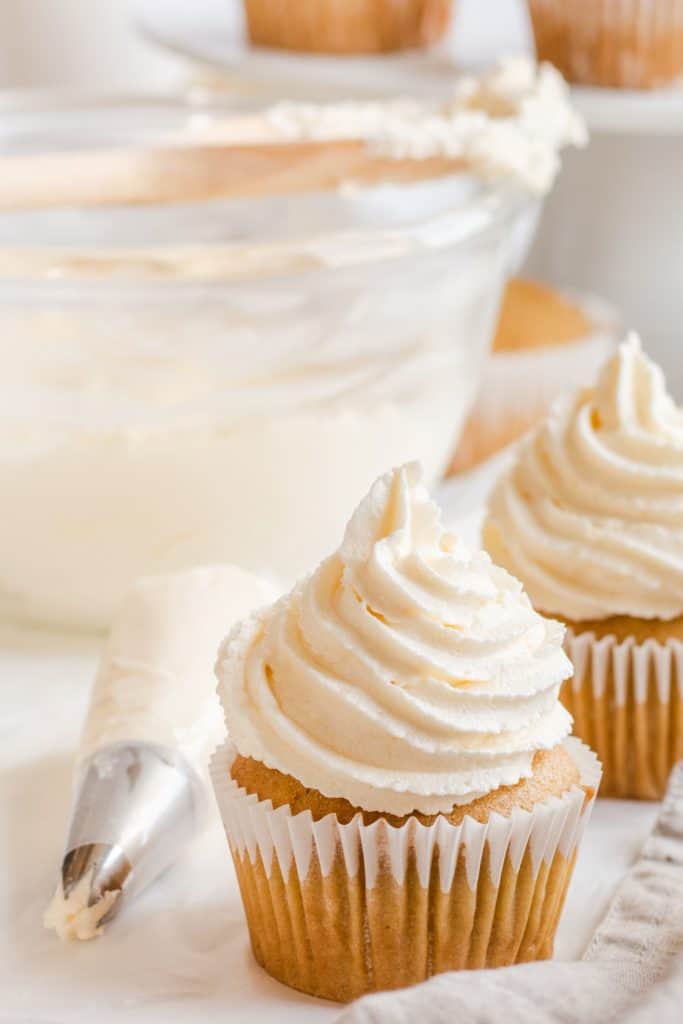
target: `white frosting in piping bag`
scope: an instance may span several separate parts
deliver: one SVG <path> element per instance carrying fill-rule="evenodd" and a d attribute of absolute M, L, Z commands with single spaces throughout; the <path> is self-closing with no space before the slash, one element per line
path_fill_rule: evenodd
<path fill-rule="evenodd" d="M 216 696 L 213 669 L 216 653 L 227 626 L 277 596 L 273 585 L 233 565 L 216 565 L 177 574 L 141 579 L 130 591 L 114 621 L 98 671 L 83 732 L 80 751 L 82 759 L 112 743 L 134 740 L 168 746 L 182 753 L 201 772 L 209 752 L 224 738 L 224 729 Z"/>
<path fill-rule="evenodd" d="M 173 575 L 143 578 L 131 589 L 114 620 L 95 681 L 79 753 L 85 759 L 114 743 L 135 742 L 165 746 L 182 754 L 200 774 L 204 771 L 209 752 L 226 737 L 211 670 L 227 620 L 234 621 L 276 595 L 270 584 L 232 565 L 215 565 Z M 92 870 L 65 892 L 62 878 L 45 913 L 44 925 L 64 940 L 89 940 L 101 934 L 104 920 L 122 891 L 99 891 Z M 111 771 L 113 762 L 105 757 L 103 771 Z"/>
<path fill-rule="evenodd" d="M 521 445 L 515 465 L 499 482 L 492 497 L 483 537 L 492 557 L 521 578 L 537 608 L 576 621 L 605 618 L 614 615 L 667 619 L 683 614 L 683 412 L 668 395 L 662 371 L 643 354 L 638 337 L 631 335 L 604 367 L 596 385 L 556 404 L 546 422 Z"/>
<path fill-rule="evenodd" d="M 558 701 L 558 686 L 572 671 L 562 648 L 563 628 L 538 616 L 518 582 L 481 552 L 471 552 L 458 538 L 443 529 L 439 511 L 421 484 L 421 469 L 412 463 L 379 479 L 353 515 L 340 548 L 287 596 L 235 628 L 224 644 L 218 662 L 219 691 L 231 737 L 237 749 L 331 796 L 344 797 L 365 809 L 399 814 L 445 810 L 530 774 L 534 752 L 557 745 L 569 732 L 570 718 Z"/>

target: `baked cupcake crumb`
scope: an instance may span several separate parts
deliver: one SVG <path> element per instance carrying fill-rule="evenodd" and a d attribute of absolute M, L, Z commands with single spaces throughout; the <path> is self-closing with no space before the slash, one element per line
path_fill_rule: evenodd
<path fill-rule="evenodd" d="M 326 797 L 317 790 L 305 786 L 290 775 L 286 775 L 251 758 L 237 755 L 230 770 L 231 778 L 248 793 L 262 800 L 270 800 L 275 808 L 288 805 L 294 815 L 309 809 L 315 822 L 332 813 L 345 825 L 360 812 L 366 825 L 382 819 L 393 826 L 401 827 L 413 816 L 425 825 L 433 824 L 440 815 L 415 812 L 411 815 L 398 816 L 381 812 L 369 812 L 354 806 L 346 799 Z M 511 786 L 503 786 L 469 803 L 454 806 L 450 812 L 442 812 L 442 816 L 452 824 L 460 824 L 466 816 L 481 822 L 487 821 L 493 812 L 508 817 L 514 808 L 529 811 L 538 803 L 550 797 L 563 795 L 580 780 L 579 771 L 566 749 L 561 745 L 547 751 L 539 751 L 534 756 L 531 776 Z"/>

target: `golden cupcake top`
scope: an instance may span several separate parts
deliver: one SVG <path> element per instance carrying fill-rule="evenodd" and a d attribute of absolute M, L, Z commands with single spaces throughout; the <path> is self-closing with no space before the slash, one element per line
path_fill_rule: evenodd
<path fill-rule="evenodd" d="M 556 289 L 526 278 L 513 278 L 506 287 L 492 350 L 497 353 L 519 352 L 577 341 L 590 333 L 593 327 L 589 318 L 580 306 L 572 302 Z"/>

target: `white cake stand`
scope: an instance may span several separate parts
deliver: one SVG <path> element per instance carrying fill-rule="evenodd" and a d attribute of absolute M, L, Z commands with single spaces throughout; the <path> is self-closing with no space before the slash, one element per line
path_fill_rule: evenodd
<path fill-rule="evenodd" d="M 683 87 L 648 91 L 637 91 L 582 87 L 575 87 L 572 91 L 576 104 L 586 120 L 592 134 L 621 134 L 640 137 L 675 136 L 683 135 Z"/>

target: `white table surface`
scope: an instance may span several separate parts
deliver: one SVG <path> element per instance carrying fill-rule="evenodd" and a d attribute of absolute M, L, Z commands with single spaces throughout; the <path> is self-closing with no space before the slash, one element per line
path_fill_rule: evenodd
<path fill-rule="evenodd" d="M 42 928 L 41 915 L 56 880 L 68 810 L 73 754 L 97 657 L 97 641 L 0 630 L 0 925 L 0 1022 L 28 1024 L 89 1021 L 164 1022 L 258 1024 L 304 1024 L 333 1021 L 340 1010 L 332 1004 L 302 996 L 269 979 L 252 960 L 235 877 L 217 814 L 180 862 L 114 921 L 102 938 L 86 944 L 64 945 Z M 566 959 L 579 956 L 605 910 L 620 879 L 637 854 L 656 816 L 657 805 L 599 800 L 583 846 L 556 943 L 556 956 Z M 450 512 L 465 513 L 472 495 L 486 490 L 485 478 L 473 490 L 450 486 L 446 490 Z"/>

